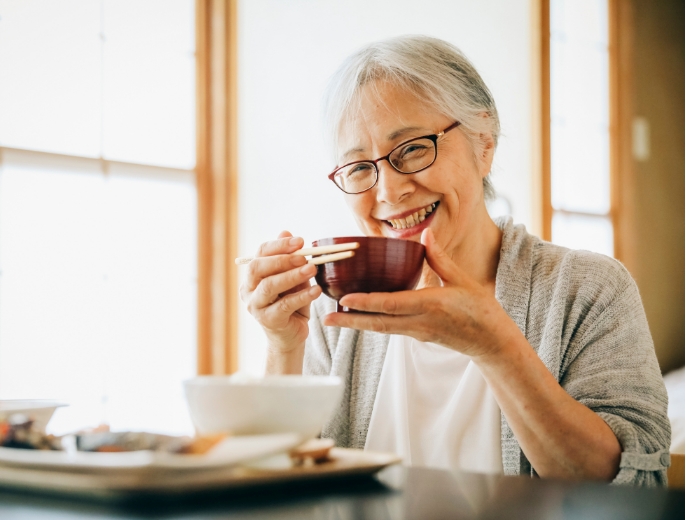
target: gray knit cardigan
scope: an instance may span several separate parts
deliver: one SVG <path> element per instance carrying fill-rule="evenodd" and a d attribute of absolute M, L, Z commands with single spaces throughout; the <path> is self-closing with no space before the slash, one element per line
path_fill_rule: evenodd
<path fill-rule="evenodd" d="M 571 250 L 542 241 L 508 219 L 500 218 L 495 222 L 503 231 L 500 259 L 496 278 L 496 298 L 520 329 L 545 365 L 569 394 L 599 415 L 612 429 L 622 445 L 620 471 L 613 482 L 622 484 L 664 485 L 669 464 L 670 424 L 667 415 L 667 395 L 655 355 L 653 344 L 637 287 L 625 268 L 617 261 L 592 252 Z M 323 295 L 313 305 L 303 370 L 304 374 L 337 375 L 345 382 L 344 398 L 335 414 L 323 429 L 322 436 L 334 439 L 338 446 L 363 448 L 389 339 L 386 334 L 322 326 L 321 317 L 335 310 L 335 302 Z M 504 473 L 508 475 L 535 474 L 505 418 L 501 414 L 501 442 Z"/>

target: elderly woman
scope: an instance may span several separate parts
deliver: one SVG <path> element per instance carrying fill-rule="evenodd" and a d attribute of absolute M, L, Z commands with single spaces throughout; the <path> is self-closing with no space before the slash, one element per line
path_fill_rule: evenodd
<path fill-rule="evenodd" d="M 277 239 L 262 245 L 241 288 L 241 296 L 268 336 L 267 373 L 339 375 L 346 384 L 342 405 L 321 433 L 341 446 L 398 452 L 408 464 L 495 473 L 539 475 L 543 477 L 602 480 L 648 485 L 665 484 L 670 428 L 666 413 L 667 399 L 637 287 L 623 266 L 611 258 L 585 251 L 575 251 L 544 242 L 508 219 L 490 219 L 485 202 L 494 193 L 488 178 L 500 130 L 493 97 L 473 66 L 458 49 L 443 41 L 425 37 L 402 37 L 372 44 L 347 59 L 331 81 L 326 109 L 337 165 L 330 177 L 341 191 L 363 234 L 420 241 L 426 246 L 426 260 L 419 286 L 414 291 L 347 295 L 340 304 L 363 313 L 343 313 L 309 281 L 317 270 L 294 252 L 305 244 L 285 231 Z"/>

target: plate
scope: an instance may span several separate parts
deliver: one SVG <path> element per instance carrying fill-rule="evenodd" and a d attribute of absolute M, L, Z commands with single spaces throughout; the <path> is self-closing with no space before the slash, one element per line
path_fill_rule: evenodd
<path fill-rule="evenodd" d="M 172 470 L 183 471 L 207 469 L 230 466 L 251 460 L 287 451 L 301 443 L 299 434 L 276 434 L 228 437 L 204 455 L 182 455 L 163 452 L 145 451 L 122 452 L 118 453 L 74 452 L 17 449 L 0 447 L 0 467 L 7 466 L 96 473 L 101 472 L 135 472 L 155 470 Z"/>
<path fill-rule="evenodd" d="M 262 485 L 279 484 L 301 481 L 369 476 L 392 464 L 400 463 L 400 459 L 395 454 L 338 448 L 333 448 L 330 453 L 331 460 L 321 464 L 276 470 L 261 469 L 239 466 L 213 468 L 192 472 L 155 472 L 151 473 L 110 471 L 90 474 L 59 469 L 46 470 L 24 466 L 0 465 L 0 488 L 62 495 L 110 500 L 127 499 L 142 495 L 182 496 L 200 492 L 236 489 Z"/>

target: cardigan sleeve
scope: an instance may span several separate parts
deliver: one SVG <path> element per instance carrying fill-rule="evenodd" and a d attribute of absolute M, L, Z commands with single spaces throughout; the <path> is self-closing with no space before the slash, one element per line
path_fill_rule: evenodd
<path fill-rule="evenodd" d="M 601 284 L 606 276 L 605 288 L 601 297 L 588 298 L 584 312 L 570 315 L 568 327 L 574 327 L 562 368 L 560 383 L 570 395 L 599 415 L 614 432 L 622 447 L 620 469 L 612 483 L 654 486 L 666 484 L 666 470 L 670 461 L 669 452 L 671 429 L 667 414 L 667 396 L 638 289 L 628 272 L 616 261 L 612 267 L 596 280 L 586 280 L 586 286 Z"/>

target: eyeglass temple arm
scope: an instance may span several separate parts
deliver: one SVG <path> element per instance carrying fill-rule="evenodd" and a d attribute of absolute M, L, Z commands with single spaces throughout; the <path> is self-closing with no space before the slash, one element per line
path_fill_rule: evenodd
<path fill-rule="evenodd" d="M 442 137 L 444 134 L 460 125 L 461 124 L 460 121 L 457 121 L 451 125 L 450 126 L 439 133 L 438 132 L 437 137 Z"/>

